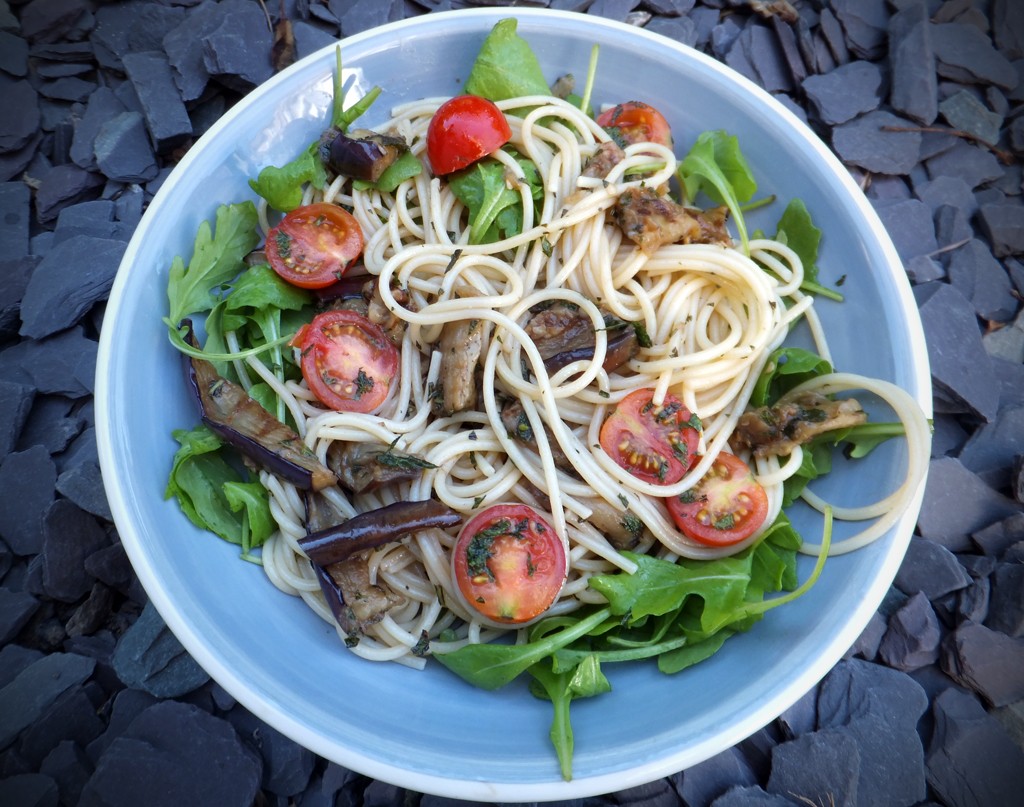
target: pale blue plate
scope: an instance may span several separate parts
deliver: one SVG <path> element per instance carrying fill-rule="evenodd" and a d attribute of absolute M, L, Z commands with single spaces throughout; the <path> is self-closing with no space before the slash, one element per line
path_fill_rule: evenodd
<path fill-rule="evenodd" d="M 681 770 L 726 749 L 775 718 L 824 676 L 862 631 L 893 578 L 915 525 L 917 504 L 884 539 L 866 549 L 828 562 L 821 580 L 807 597 L 772 612 L 748 634 L 732 639 L 715 658 L 675 677 L 661 676 L 650 663 L 609 667 L 613 693 L 572 705 L 576 744 L 573 782 L 563 782 L 549 738 L 550 704 L 534 699 L 519 682 L 498 693 L 478 692 L 434 664 L 425 672 L 365 662 L 344 652 L 333 631 L 300 602 L 273 589 L 259 568 L 237 559 L 237 549 L 197 530 L 162 495 L 175 445 L 170 431 L 195 424 L 197 413 L 185 390 L 180 357 L 168 343 L 164 326 L 168 266 L 176 255 L 189 256 L 199 222 L 212 218 L 217 205 L 252 198 L 246 182 L 263 166 L 287 162 L 320 133 L 330 113 L 333 47 L 308 57 L 250 94 L 196 143 L 156 195 L 127 250 L 105 312 L 96 385 L 97 430 L 103 475 L 120 537 L 152 601 L 182 643 L 222 686 L 253 712 L 309 749 L 355 771 L 423 792 L 477 800 L 527 801 L 565 799 L 619 790 Z M 550 82 L 567 71 L 585 77 L 592 44 L 601 46 L 594 102 L 642 99 L 666 112 L 681 149 L 702 130 L 724 128 L 737 136 L 765 194 L 802 198 L 824 232 L 821 279 L 829 284 L 846 274 L 845 304 L 822 302 L 821 309 L 839 368 L 896 381 L 930 410 L 930 384 L 920 320 L 898 257 L 862 192 L 822 142 L 777 101 L 729 69 L 692 50 L 632 27 L 570 13 L 516 9 L 521 34 L 534 45 Z M 342 42 L 347 89 L 361 93 L 378 83 L 385 90 L 365 123 L 382 121 L 391 105 L 418 97 L 457 94 L 485 34 L 509 10 L 480 10 L 424 16 L 363 33 Z M 884 447 L 860 466 L 840 467 L 825 490 L 849 503 L 874 501 L 892 489 L 901 477 L 899 449 Z M 794 516 L 810 540 L 820 537 L 820 519 L 802 511 Z M 756 217 L 753 224 L 773 233 L 781 206 Z"/>

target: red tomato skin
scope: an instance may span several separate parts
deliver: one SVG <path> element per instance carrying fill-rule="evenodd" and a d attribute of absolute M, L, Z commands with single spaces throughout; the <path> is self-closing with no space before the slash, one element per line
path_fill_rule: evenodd
<path fill-rule="evenodd" d="M 455 96 L 440 106 L 430 121 L 427 136 L 427 152 L 434 174 L 440 176 L 462 169 L 493 152 L 509 141 L 511 137 L 511 129 L 504 115 L 492 101 L 473 95 Z"/>
<path fill-rule="evenodd" d="M 619 104 L 601 113 L 597 119 L 598 125 L 613 133 L 613 137 L 620 145 L 644 142 L 654 142 L 672 149 L 673 143 L 670 127 L 666 119 L 656 108 L 639 101 L 630 101 Z"/>
<path fill-rule="evenodd" d="M 691 466 L 698 446 L 699 432 L 691 424 L 694 415 L 672 394 L 666 394 L 660 410 L 651 406 L 653 390 L 645 388 L 632 392 L 620 401 L 613 412 L 602 425 L 599 438 L 603 450 L 622 467 L 641 480 L 652 484 L 669 485 L 679 481 Z"/>
<path fill-rule="evenodd" d="M 330 203 L 316 203 L 295 209 L 284 216 L 280 222 L 268 232 L 265 250 L 270 267 L 286 281 L 301 288 L 314 289 L 324 288 L 338 281 L 363 251 L 364 239 L 359 224 L 353 215 L 343 208 Z"/>
<path fill-rule="evenodd" d="M 768 499 L 764 488 L 755 480 L 749 467 L 739 458 L 726 452 L 720 452 L 708 473 L 696 486 L 679 497 L 670 497 L 665 500 L 675 524 L 688 538 L 710 546 L 727 546 L 738 543 L 754 534 L 764 523 L 768 509 Z M 747 511 L 740 515 L 739 509 Z M 690 497 L 693 501 L 682 501 Z"/>
<path fill-rule="evenodd" d="M 567 559 L 565 546 L 553 528 L 534 509 L 522 504 L 500 504 L 489 507 L 472 517 L 462 529 L 452 552 L 453 579 L 466 605 L 492 623 L 523 625 L 540 617 L 557 598 L 566 579 Z M 497 527 L 500 534 L 487 538 L 486 532 Z M 501 532 L 501 527 L 508 527 L 508 532 Z"/>
<path fill-rule="evenodd" d="M 399 351 L 380 327 L 359 313 L 347 310 L 334 310 L 318 314 L 313 321 L 299 330 L 291 344 L 301 351 L 301 368 L 303 376 L 311 390 L 322 404 L 333 410 L 363 413 L 375 411 L 387 398 L 391 384 L 397 373 L 400 357 Z"/>

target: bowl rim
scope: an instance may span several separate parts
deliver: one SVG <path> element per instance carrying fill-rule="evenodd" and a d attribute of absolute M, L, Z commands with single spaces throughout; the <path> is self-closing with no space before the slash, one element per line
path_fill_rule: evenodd
<path fill-rule="evenodd" d="M 771 700 L 708 740 L 656 759 L 644 760 L 629 770 L 540 783 L 516 784 L 450 777 L 413 771 L 364 754 L 310 729 L 281 709 L 262 700 L 235 670 L 225 664 L 180 612 L 147 557 L 135 524 L 128 517 L 127 492 L 119 477 L 115 456 L 109 387 L 104 380 L 110 372 L 114 346 L 112 328 L 101 328 L 97 358 L 95 393 L 97 447 L 101 470 L 114 521 L 130 561 L 154 607 L 187 651 L 227 692 L 252 713 L 315 754 L 370 777 L 424 793 L 477 801 L 546 801 L 599 795 L 647 783 L 703 761 L 747 738 L 794 704 L 837 664 L 879 606 L 906 552 L 924 495 L 923 481 L 910 506 L 891 531 L 895 537 L 881 569 L 845 624 L 820 653 L 824 663 L 795 675 Z M 893 270 L 903 264 L 877 214 L 840 160 L 798 116 L 751 80 L 707 54 L 653 32 L 600 17 L 545 8 L 495 7 L 438 12 L 396 21 L 349 36 L 304 57 L 248 93 L 200 137 L 158 189 L 128 245 L 109 296 L 108 312 L 117 312 L 126 289 L 128 270 L 136 261 L 148 228 L 206 142 L 215 139 L 243 110 L 314 64 L 332 62 L 334 50 L 376 39 L 398 37 L 410 29 L 454 24 L 486 32 L 493 23 L 505 18 L 608 29 L 658 43 L 734 85 L 779 119 L 830 171 L 869 226 L 872 238 Z M 905 324 L 914 361 L 911 394 L 931 417 L 931 382 L 923 330 L 919 317 L 911 316 Z M 918 310 L 906 275 L 895 278 L 896 306 L 905 312 Z"/>

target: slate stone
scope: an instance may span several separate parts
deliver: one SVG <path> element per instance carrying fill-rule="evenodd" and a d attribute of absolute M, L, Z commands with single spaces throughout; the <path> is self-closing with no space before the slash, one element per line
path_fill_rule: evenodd
<path fill-rule="evenodd" d="M 861 59 L 847 63 L 824 75 L 812 75 L 803 82 L 802 88 L 822 121 L 830 125 L 845 123 L 864 113 L 874 110 L 880 102 L 884 85 L 882 70 L 875 64 Z"/>
<path fill-rule="evenodd" d="M 919 200 L 914 198 L 892 202 L 875 208 L 902 260 L 908 262 L 914 258 L 935 252 L 938 247 L 933 217 L 929 207 Z"/>
<path fill-rule="evenodd" d="M 201 97 L 210 78 L 204 63 L 204 38 L 218 28 L 222 20 L 221 11 L 230 7 L 239 0 L 228 0 L 220 4 L 213 0 L 206 0 L 189 11 L 180 24 L 165 35 L 162 44 L 172 70 L 174 80 L 184 102 L 191 102 Z M 246 5 L 245 0 L 240 1 Z"/>
<path fill-rule="evenodd" d="M 983 241 L 974 238 L 949 254 L 948 272 L 951 283 L 973 304 L 978 317 L 995 322 L 1007 322 L 1017 313 L 1018 301 L 1012 296 L 1012 282 L 1001 264 L 995 259 L 989 248 Z"/>
<path fill-rule="evenodd" d="M 125 688 L 118 691 L 112 700 L 106 731 L 95 740 L 87 745 L 86 752 L 93 765 L 101 758 L 109 746 L 126 731 L 140 714 L 159 701 L 151 695 L 140 690 L 129 688 Z"/>
<path fill-rule="evenodd" d="M 214 804 L 224 807 L 250 807 L 260 787 L 260 759 L 244 745 L 228 722 L 205 713 L 196 707 L 171 701 L 155 704 L 141 713 L 121 735 L 109 745 L 97 762 L 95 771 L 83 790 L 79 807 L 97 807 L 114 804 L 145 804 L 149 807 L 177 807 L 183 803 Z"/>
<path fill-rule="evenodd" d="M 83 16 L 90 14 L 84 0 L 31 0 L 22 9 L 20 17 L 22 35 L 31 42 L 53 43 L 58 41 L 75 28 Z"/>
<path fill-rule="evenodd" d="M 242 739 L 257 752 L 262 760 L 262 790 L 283 797 L 295 796 L 303 792 L 309 783 L 316 760 L 315 755 L 241 707 L 237 707 L 229 714 L 229 720 Z"/>
<path fill-rule="evenodd" d="M 56 499 L 43 517 L 43 587 L 50 598 L 64 602 L 75 602 L 89 592 L 93 582 L 84 569 L 84 559 L 107 544 L 106 533 L 91 514 L 86 513 L 68 499 Z"/>
<path fill-rule="evenodd" d="M 126 54 L 122 60 L 128 77 L 141 105 L 149 133 L 158 152 L 164 153 L 184 142 L 192 133 L 191 124 L 180 93 L 177 88 L 167 58 L 163 52 L 149 51 Z"/>
<path fill-rule="evenodd" d="M 41 763 L 39 772 L 53 779 L 57 785 L 61 803 L 66 805 L 77 804 L 83 788 L 92 772 L 92 766 L 82 749 L 70 739 L 57 744 Z"/>
<path fill-rule="evenodd" d="M 33 273 L 21 304 L 22 326 L 19 333 L 34 339 L 41 339 L 75 325 L 95 303 L 107 297 L 126 247 L 122 241 L 84 236 L 75 236 L 55 245 Z"/>
<path fill-rule="evenodd" d="M 966 587 L 970 582 L 970 578 L 954 554 L 940 544 L 913 536 L 908 546 L 907 552 L 894 580 L 894 584 L 909 596 L 921 591 L 929 601 Z"/>
<path fill-rule="evenodd" d="M 72 142 L 69 154 L 72 161 L 81 168 L 89 170 L 96 168 L 94 149 L 96 136 L 106 121 L 125 111 L 125 106 L 118 98 L 114 91 L 107 87 L 100 87 L 90 95 L 83 115 L 76 123 Z"/>
<path fill-rule="evenodd" d="M 47 451 L 41 447 L 35 447 L 25 451 L 9 454 L 0 461 L 0 489 L 5 492 L 5 506 L 0 509 L 0 535 L 14 553 L 21 556 L 36 554 L 41 550 L 43 542 L 41 533 L 44 514 L 49 508 L 54 499 L 54 485 L 56 478 L 56 469 Z"/>
<path fill-rule="evenodd" d="M 955 680 L 979 694 L 988 703 L 994 706 L 1004 706 L 1024 697 L 1024 678 L 1019 674 L 1024 667 L 1024 639 L 1012 637 L 980 624 L 965 621 L 943 642 L 942 669 Z"/>
<path fill-rule="evenodd" d="M 37 770 L 48 753 L 61 741 L 72 741 L 81 747 L 92 741 L 102 733 L 105 727 L 103 722 L 98 716 L 94 705 L 80 686 L 68 690 L 58 697 L 20 737 L 18 748 L 21 755 Z"/>
<path fill-rule="evenodd" d="M 846 42 L 841 23 L 830 8 L 826 7 L 821 10 L 819 21 L 820 27 L 819 31 L 834 61 L 837 66 L 849 62 L 851 57 Z"/>
<path fill-rule="evenodd" d="M 948 205 L 943 205 L 936 210 L 934 216 L 934 229 L 936 241 L 940 249 L 946 249 L 959 248 L 973 239 L 974 231 L 965 213 L 958 208 Z M 972 289 L 983 284 L 977 284 L 972 281 L 971 285 Z M 986 246 L 985 251 L 991 255 Z"/>
<path fill-rule="evenodd" d="M 109 179 L 121 182 L 144 182 L 155 178 L 159 170 L 142 115 L 134 111 L 126 111 L 108 120 L 101 128 L 94 142 L 95 164 Z"/>
<path fill-rule="evenodd" d="M 844 30 L 848 47 L 856 55 L 864 59 L 877 59 L 885 53 L 887 42 L 887 32 L 890 13 L 885 0 L 832 0 L 831 7 Z"/>
<path fill-rule="evenodd" d="M 1024 563 L 1000 563 L 991 577 L 992 588 L 989 612 L 985 622 L 986 626 L 1014 637 L 1024 637 Z"/>
<path fill-rule="evenodd" d="M 1010 61 L 996 50 L 988 36 L 973 25 L 965 23 L 941 23 L 932 26 L 932 39 L 936 60 L 936 70 L 939 75 L 963 83 L 993 84 L 1008 89 L 1013 89 L 1018 81 L 1017 73 Z"/>
<path fill-rule="evenodd" d="M 176 697 L 191 692 L 204 684 L 209 678 L 208 674 L 192 659 L 164 623 L 156 609 L 148 603 L 139 618 L 120 640 L 113 658 L 114 667 L 121 679 L 126 685 L 143 690 L 158 697 Z"/>
<path fill-rule="evenodd" d="M 56 482 L 56 490 L 86 512 L 112 522 L 112 516 L 107 498 L 105 494 L 99 467 L 90 461 L 73 466 L 59 475 Z"/>
<path fill-rule="evenodd" d="M 328 5 L 339 21 L 342 36 L 349 36 L 391 22 L 401 19 L 403 15 L 402 3 L 398 0 L 354 0 L 354 2 L 340 3 L 336 0 L 329 0 Z"/>
<path fill-rule="evenodd" d="M 867 625 L 847 653 L 847 657 L 859 657 L 872 662 L 877 655 L 880 644 L 887 629 L 887 619 L 877 612 L 872 616 Z"/>
<path fill-rule="evenodd" d="M 0 586 L 0 646 L 5 645 L 13 640 L 37 611 L 40 604 L 38 600 L 28 592 L 20 591 L 12 591 Z"/>
<path fill-rule="evenodd" d="M 7 259 L 16 259 L 29 255 L 29 228 L 31 217 L 31 200 L 29 187 L 24 182 L 5 182 L 0 185 L 0 243 L 4 243 L 4 251 Z"/>
<path fill-rule="evenodd" d="M 834 128 L 832 134 L 832 145 L 843 161 L 872 172 L 883 174 L 906 175 L 918 163 L 921 135 L 915 131 L 883 131 L 887 127 L 909 127 L 913 125 L 905 119 L 884 111 L 876 110 Z"/>
<path fill-rule="evenodd" d="M 37 92 L 27 80 L 11 78 L 0 73 L 0 97 L 4 98 L 6 114 L 0 117 L 0 152 L 13 152 L 27 145 L 32 139 L 40 123 L 40 112 Z"/>
<path fill-rule="evenodd" d="M 918 522 L 918 529 L 923 537 L 941 544 L 952 551 L 965 551 L 971 549 L 970 534 L 1020 511 L 1020 507 L 1011 500 L 992 489 L 956 459 L 947 457 L 931 460 L 922 513 Z M 958 491 L 956 496 L 949 496 L 947 491 Z"/>
<path fill-rule="evenodd" d="M 1024 512 L 1017 512 L 972 533 L 972 541 L 988 556 L 999 558 L 1012 546 L 1020 541 L 1024 540 Z"/>
<path fill-rule="evenodd" d="M 793 807 L 794 802 L 784 796 L 768 793 L 759 786 L 755 785 L 750 787 L 734 786 L 712 802 L 711 807 Z"/>
<path fill-rule="evenodd" d="M 992 251 L 998 257 L 1024 253 L 1024 206 L 1018 203 L 1008 203 L 1004 204 L 983 204 L 979 211 L 979 221 L 981 229 L 992 244 Z"/>
<path fill-rule="evenodd" d="M 65 632 L 69 638 L 93 634 L 106 623 L 112 611 L 115 600 L 113 590 L 100 583 L 94 583 L 88 595 L 75 609 L 64 625 Z"/>
<path fill-rule="evenodd" d="M 29 51 L 28 44 L 22 37 L 3 31 L 0 34 L 0 70 L 12 76 L 22 78 L 28 74 L 28 59 Z"/>
<path fill-rule="evenodd" d="M 925 165 L 929 176 L 933 179 L 944 176 L 948 176 L 961 178 L 973 189 L 1002 177 L 1003 170 L 995 156 L 987 150 L 960 140 L 951 148 L 926 160 Z"/>
<path fill-rule="evenodd" d="M 66 207 L 97 195 L 97 190 L 103 183 L 103 177 L 72 164 L 56 165 L 43 177 L 36 195 L 36 214 L 40 222 L 49 222 L 55 220 L 60 211 Z"/>
<path fill-rule="evenodd" d="M 939 111 L 951 127 L 957 130 L 970 133 L 985 143 L 994 145 L 998 140 L 1004 117 L 990 110 L 970 92 L 962 90 L 940 102 Z"/>
<path fill-rule="evenodd" d="M 890 667 L 906 672 L 934 663 L 939 658 L 939 646 L 942 636 L 936 615 L 925 593 L 919 592 L 910 597 L 909 601 L 889 619 L 888 629 L 879 646 L 878 658 Z"/>
<path fill-rule="evenodd" d="M 85 427 L 84 420 L 72 411 L 74 402 L 62 396 L 40 395 L 36 400 L 17 445 L 18 450 L 25 450 L 34 446 L 43 446 L 51 455 L 64 451 L 71 442 Z"/>
<path fill-rule="evenodd" d="M 203 63 L 209 76 L 218 78 L 221 83 L 239 92 L 245 92 L 265 81 L 274 74 L 269 55 L 272 44 L 272 35 L 267 25 L 265 16 L 259 6 L 251 3 L 233 3 L 225 8 L 222 3 L 222 22 L 203 38 Z M 371 6 L 378 8 L 384 5 L 376 0 Z M 358 2 L 352 7 L 353 11 L 359 6 Z"/>
<path fill-rule="evenodd" d="M 112 200 L 98 199 L 77 204 L 63 209 L 58 217 L 52 244 L 56 245 L 77 235 L 90 236 L 96 238 L 117 240 L 127 242 L 130 238 L 133 228 L 115 219 L 116 205 Z"/>
<path fill-rule="evenodd" d="M 312 24 L 301 20 L 292 20 L 292 27 L 297 59 L 301 59 L 308 55 L 331 45 L 337 41 L 335 37 Z"/>
<path fill-rule="evenodd" d="M 789 92 L 794 88 L 788 63 L 777 36 L 770 28 L 758 24 L 747 25 L 732 47 L 742 47 L 747 60 L 753 69 L 755 81 L 770 93 Z"/>
<path fill-rule="evenodd" d="M 0 779 L 0 803 L 20 807 L 57 807 L 59 800 L 59 791 L 56 782 L 50 777 L 41 773 L 25 773 Z"/>
<path fill-rule="evenodd" d="M 37 721 L 62 693 L 86 680 L 91 675 L 96 663 L 91 659 L 69 653 L 53 653 L 37 660 L 26 668 L 0 690 L 0 702 L 5 703 L 5 709 L 0 710 L 0 749 L 6 748 L 27 728 Z"/>
<path fill-rule="evenodd" d="M 643 5 L 655 14 L 667 17 L 679 17 L 687 14 L 694 8 L 695 0 L 646 0 Z"/>
<path fill-rule="evenodd" d="M 952 406 L 944 411 L 971 413 L 986 421 L 994 419 L 999 407 L 998 387 L 993 371 L 992 363 L 982 344 L 973 306 L 957 289 L 945 283 L 928 283 L 914 287 L 927 343 L 932 379 L 936 389 Z"/>
<path fill-rule="evenodd" d="M 73 398 L 80 398 L 91 394 L 95 375 L 97 343 L 85 337 L 81 327 L 76 327 L 39 341 L 24 339 L 11 347 L 0 351 L 0 378 L 34 386 L 40 394 L 58 394 Z"/>
<path fill-rule="evenodd" d="M 891 79 L 890 103 L 894 110 L 924 125 L 929 125 L 935 121 L 938 111 L 937 81 L 935 70 L 935 60 L 931 36 L 932 26 L 924 3 L 910 3 L 892 16 L 888 24 L 889 44 L 888 50 Z"/>
<path fill-rule="evenodd" d="M 41 82 L 38 88 L 39 95 L 45 98 L 55 100 L 75 102 L 85 101 L 99 86 L 94 82 L 85 80 L 75 76 L 70 76 L 47 82 Z"/>
<path fill-rule="evenodd" d="M 7 456 L 14 448 L 17 440 L 28 418 L 36 392 L 33 386 L 5 381 L 0 381 L 0 456 Z"/>
<path fill-rule="evenodd" d="M 675 788 L 685 803 L 694 807 L 708 807 L 717 797 L 723 795 L 732 785 L 751 786 L 758 784 L 756 776 L 742 754 L 735 746 L 687 769 L 682 773 L 681 784 Z"/>
<path fill-rule="evenodd" d="M 943 803 L 952 807 L 966 807 L 970 805 L 989 805 L 1014 804 L 1024 785 L 1024 751 L 1014 744 L 997 720 L 988 714 L 974 696 L 951 689 L 937 696 L 933 705 L 935 727 L 927 759 L 929 785 Z"/>
<path fill-rule="evenodd" d="M 1016 457 L 1024 453 L 1024 406 L 1003 407 L 995 420 L 990 423 L 981 425 L 969 438 L 959 456 L 960 460 L 966 468 L 972 471 L 994 488 L 1005 489 L 1009 486 L 1011 472 Z"/>
<path fill-rule="evenodd" d="M 133 579 L 132 568 L 122 545 L 116 542 L 93 553 L 85 560 L 85 569 L 91 576 L 105 584 L 122 592 L 126 592 Z"/>
<path fill-rule="evenodd" d="M 833 804 L 837 807 L 853 807 L 858 804 L 858 785 L 861 763 L 857 742 L 841 729 L 829 729 L 805 734 L 796 739 L 778 745 L 773 751 L 771 773 L 765 789 L 771 794 L 788 796 L 794 794 L 810 803 Z"/>
<path fill-rule="evenodd" d="M 793 739 L 803 734 L 815 730 L 817 723 L 817 706 L 818 688 L 814 687 L 798 699 L 793 705 L 788 708 L 777 718 L 777 722 L 781 729 L 784 738 Z"/>

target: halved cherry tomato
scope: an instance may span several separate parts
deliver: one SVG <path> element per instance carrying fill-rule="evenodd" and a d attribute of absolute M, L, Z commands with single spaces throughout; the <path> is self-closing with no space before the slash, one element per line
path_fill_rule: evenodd
<path fill-rule="evenodd" d="M 492 101 L 473 95 L 461 95 L 448 100 L 439 107 L 429 123 L 427 137 L 427 153 L 435 175 L 445 175 L 466 167 L 504 145 L 511 137 L 511 129 L 504 115 Z"/>
<path fill-rule="evenodd" d="M 614 140 L 622 146 L 642 142 L 652 142 L 672 148 L 673 144 L 670 127 L 663 115 L 655 108 L 639 101 L 632 101 L 619 104 L 601 113 L 597 119 L 598 125 L 607 130 Z"/>
<path fill-rule="evenodd" d="M 722 451 L 717 457 L 705 477 L 695 486 L 679 496 L 666 498 L 666 503 L 676 525 L 689 538 L 711 546 L 726 546 L 740 542 L 754 533 L 764 523 L 768 509 L 768 499 L 765 490 L 754 478 L 748 466 L 736 456 Z"/>
<path fill-rule="evenodd" d="M 398 350 L 380 327 L 361 314 L 347 309 L 320 313 L 298 332 L 291 344 L 301 350 L 301 371 L 308 385 L 321 403 L 334 410 L 364 413 L 373 411 L 385 401 L 398 368 L 400 356 Z"/>
<path fill-rule="evenodd" d="M 351 264 L 359 257 L 364 245 L 363 235 L 355 217 L 343 208 L 330 203 L 317 203 L 295 209 L 283 217 L 280 223 L 268 232 L 265 249 L 268 261 L 276 273 L 292 285 L 313 289 L 326 287 L 339 280 Z"/>
<path fill-rule="evenodd" d="M 548 609 L 557 597 L 566 579 L 567 559 L 565 546 L 553 528 L 531 508 L 522 504 L 502 504 L 489 507 L 473 517 L 461 530 L 452 554 L 453 577 L 466 603 L 486 618 L 496 623 L 519 624 L 531 621 Z"/>
<path fill-rule="evenodd" d="M 602 425 L 599 438 L 602 449 L 622 467 L 641 480 L 654 484 L 672 484 L 680 480 L 692 464 L 699 439 L 699 420 L 674 396 L 667 394 L 661 406 L 653 405 L 653 389 L 639 389 L 626 396 Z"/>

